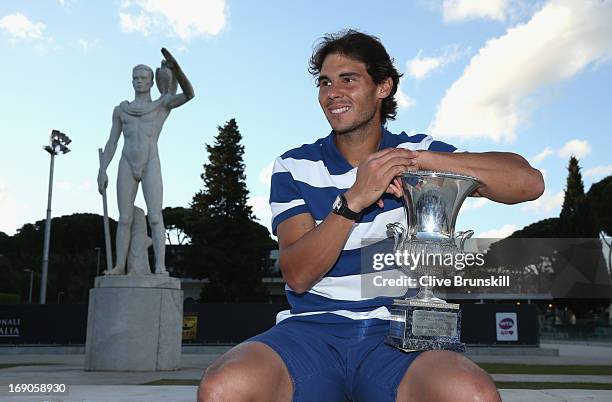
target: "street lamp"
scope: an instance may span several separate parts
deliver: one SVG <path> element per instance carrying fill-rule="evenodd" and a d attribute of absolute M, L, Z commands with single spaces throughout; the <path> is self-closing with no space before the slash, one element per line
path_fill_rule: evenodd
<path fill-rule="evenodd" d="M 40 290 L 40 304 L 46 304 L 46 292 L 48 268 L 50 234 L 51 220 L 51 210 L 52 188 L 53 179 L 54 159 L 56 155 L 68 153 L 71 150 L 66 146 L 71 143 L 71 139 L 65 134 L 57 130 L 52 130 L 50 137 L 50 145 L 43 146 L 43 149 L 50 154 L 50 168 L 48 192 L 47 214 L 46 217 L 44 243 Z"/>
<path fill-rule="evenodd" d="M 33 275 L 34 271 L 31 269 L 24 269 L 24 272 L 28 272 L 30 273 L 29 292 L 28 303 L 31 304 L 32 304 L 32 300 L 33 282 Z"/>

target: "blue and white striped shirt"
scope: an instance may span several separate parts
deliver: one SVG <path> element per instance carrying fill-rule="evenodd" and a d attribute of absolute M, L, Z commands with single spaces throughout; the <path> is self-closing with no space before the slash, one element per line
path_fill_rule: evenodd
<path fill-rule="evenodd" d="M 380 208 L 375 204 L 364 210 L 361 219 L 355 223 L 347 241 L 336 263 L 308 292 L 301 294 L 295 292 L 288 286 L 284 287 L 291 310 L 278 313 L 277 322 L 290 317 L 316 315 L 317 320 L 328 322 L 337 320 L 381 318 L 388 319 L 389 313 L 385 306 L 391 305 L 394 297 L 403 296 L 407 289 L 387 290 L 387 294 L 365 298 L 361 291 L 362 276 L 371 274 L 361 272 L 361 257 L 362 239 L 386 239 L 386 224 L 392 222 L 405 222 L 404 211 L 401 200 L 389 194 L 383 194 L 384 208 Z M 326 137 L 319 139 L 312 144 L 306 144 L 288 151 L 275 160 L 271 182 L 270 202 L 272 213 L 272 230 L 275 235 L 279 224 L 290 217 L 304 213 L 310 213 L 318 225 L 331 211 L 335 198 L 352 186 L 355 181 L 357 168 L 350 165 L 337 149 L 332 132 Z M 412 150 L 427 150 L 443 152 L 454 152 L 458 148 L 440 141 L 436 141 L 430 136 L 419 134 L 410 136 L 403 132 L 399 135 L 393 134 L 383 128 L 379 150 L 392 147 L 406 148 Z"/>

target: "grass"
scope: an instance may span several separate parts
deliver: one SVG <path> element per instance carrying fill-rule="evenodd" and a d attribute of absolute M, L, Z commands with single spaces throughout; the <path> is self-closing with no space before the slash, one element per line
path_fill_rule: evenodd
<path fill-rule="evenodd" d="M 4 369 L 9 368 L 24 366 L 42 366 L 55 365 L 58 363 L 7 363 L 5 364 L 0 364 L 0 369 Z"/>
<path fill-rule="evenodd" d="M 478 365 L 490 374 L 529 374 L 570 375 L 612 375 L 612 365 L 538 365 L 516 364 L 492 363 L 478 363 Z"/>
<path fill-rule="evenodd" d="M 496 381 L 495 383 L 498 389 L 529 389 L 533 390 L 550 389 L 573 389 L 596 390 L 612 390 L 612 384 L 608 383 L 570 382 L 514 382 Z"/>

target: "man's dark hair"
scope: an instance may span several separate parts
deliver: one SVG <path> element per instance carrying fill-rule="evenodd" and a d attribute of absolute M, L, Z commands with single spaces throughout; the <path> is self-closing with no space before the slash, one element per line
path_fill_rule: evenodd
<path fill-rule="evenodd" d="M 390 95 L 383 100 L 381 108 L 381 120 L 383 124 L 388 120 L 394 120 L 397 113 L 397 102 L 394 97 L 397 91 L 401 75 L 393 64 L 393 60 L 377 37 L 369 35 L 351 29 L 332 34 L 326 34 L 316 45 L 309 63 L 309 72 L 315 76 L 319 75 L 325 58 L 331 54 L 340 54 L 364 63 L 369 74 L 375 83 L 379 84 L 389 77 L 392 79 L 393 85 Z"/>

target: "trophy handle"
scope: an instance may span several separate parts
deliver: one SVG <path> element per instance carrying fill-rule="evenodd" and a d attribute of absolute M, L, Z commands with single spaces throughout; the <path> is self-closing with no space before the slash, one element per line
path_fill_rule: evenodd
<path fill-rule="evenodd" d="M 390 223 L 386 225 L 387 229 L 386 233 L 388 237 L 394 237 L 394 247 L 393 251 L 395 253 L 405 237 L 406 230 L 400 223 L 394 222 L 396 223 Z"/>
<path fill-rule="evenodd" d="M 459 239 L 459 246 L 460 250 L 464 250 L 464 245 L 466 240 L 470 238 L 474 235 L 474 231 L 472 230 L 467 230 L 465 231 L 460 231 L 456 233 L 455 238 L 455 239 Z"/>

